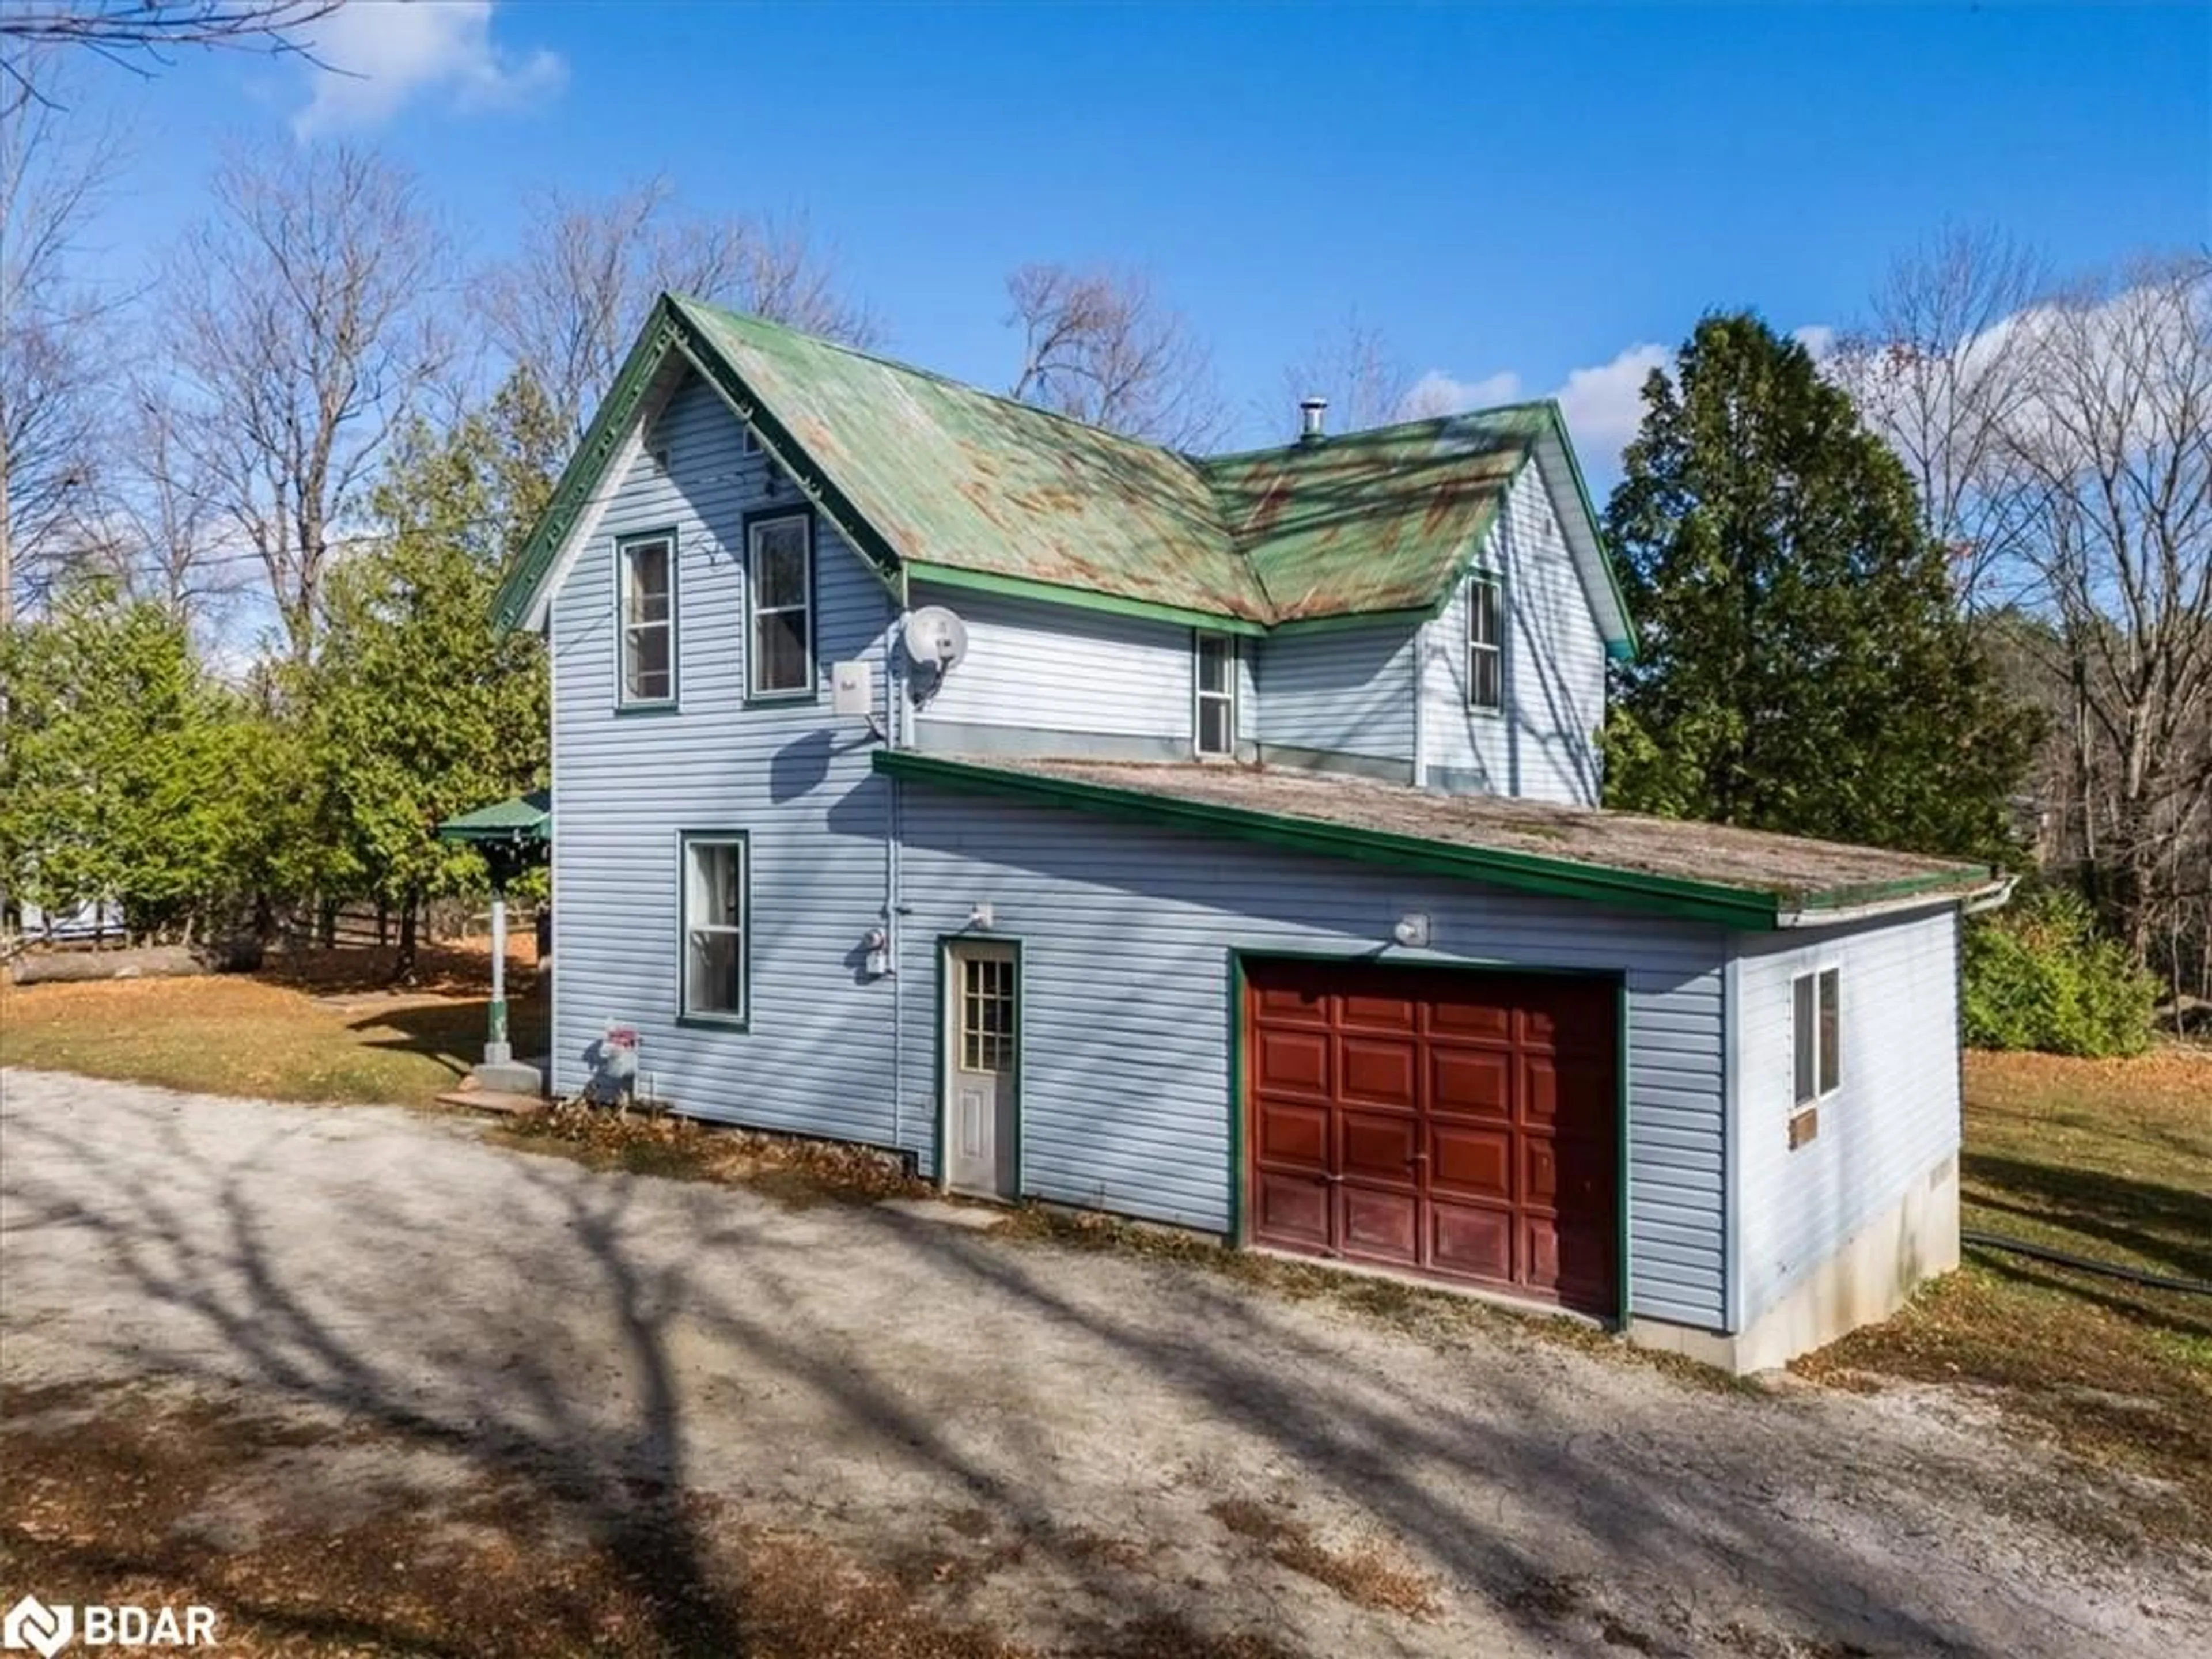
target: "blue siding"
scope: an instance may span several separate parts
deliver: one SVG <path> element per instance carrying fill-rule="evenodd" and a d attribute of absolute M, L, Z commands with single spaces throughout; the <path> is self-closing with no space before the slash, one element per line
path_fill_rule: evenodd
<path fill-rule="evenodd" d="M 741 520 L 747 509 L 797 502 L 792 486 L 766 495 L 764 460 L 742 453 L 737 422 L 710 387 L 690 379 L 669 400 L 553 601 L 556 993 L 553 1085 L 563 1091 L 581 1085 L 584 1051 L 611 1020 L 640 1028 L 641 1066 L 690 1113 L 885 1144 L 893 1138 L 892 981 L 866 981 L 858 971 L 860 940 L 884 913 L 889 786 L 868 772 L 869 744 L 858 721 L 832 721 L 827 708 L 827 665 L 848 658 L 873 660 L 884 694 L 884 643 L 895 611 L 885 588 L 826 525 L 817 522 L 817 656 L 822 703 L 744 708 Z M 678 1026 L 678 833 L 684 830 L 744 830 L 751 833 L 751 1031 L 742 1033 Z M 617 714 L 612 548 L 617 535 L 673 526 L 678 532 L 678 710 Z"/>
<path fill-rule="evenodd" d="M 1270 636 L 1258 643 L 1259 741 L 1263 744 L 1314 750 L 1403 764 L 1409 777 L 1413 752 L 1413 656 L 1415 629 L 1401 623 Z"/>
<path fill-rule="evenodd" d="M 1597 732 L 1605 720 L 1606 678 L 1603 641 L 1539 466 L 1523 470 L 1488 537 L 1479 562 L 1502 574 L 1507 613 L 1504 710 L 1492 714 L 1468 707 L 1468 589 L 1464 582 L 1426 632 L 1423 675 L 1424 744 L 1433 784 L 1593 806 L 1601 795 Z"/>
<path fill-rule="evenodd" d="M 1227 1229 L 1232 1172 L 1228 1072 L 1232 1032 L 1226 986 L 1231 949 L 1372 952 L 1405 908 L 1432 915 L 1437 951 L 1391 957 L 1626 972 L 1630 1001 L 1632 1281 L 1636 1313 L 1717 1328 L 1722 1322 L 1723 1204 L 1722 963 L 1725 939 L 1714 930 L 1453 883 L 1442 883 L 997 800 L 908 787 L 902 793 L 905 1001 L 906 1146 L 927 1163 L 934 1155 L 935 996 L 939 936 L 960 931 L 978 902 L 992 904 L 995 934 L 1024 941 L 1023 1190 L 1032 1195 L 1210 1230 Z"/>
<path fill-rule="evenodd" d="M 1730 1046 L 1736 1073 L 1740 1239 L 1743 1323 L 1747 1326 L 1960 1146 L 1954 913 L 1948 908 L 1900 921 L 1818 932 L 1737 937 Z M 1787 1142 L 1794 1099 L 1792 980 L 1796 975 L 1832 967 L 1840 970 L 1841 1087 L 1820 1104 L 1817 1138 L 1794 1151 Z"/>

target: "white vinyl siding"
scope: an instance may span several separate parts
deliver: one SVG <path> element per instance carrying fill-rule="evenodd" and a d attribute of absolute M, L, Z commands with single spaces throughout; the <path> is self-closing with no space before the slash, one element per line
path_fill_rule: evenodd
<path fill-rule="evenodd" d="M 915 746 L 957 752 L 1030 747 L 1037 751 L 1164 760 L 1188 759 L 1191 754 L 1195 684 L 1191 629 L 1185 625 L 1024 598 L 917 582 L 910 603 L 951 608 L 967 624 L 969 647 L 964 659 L 915 710 Z"/>
<path fill-rule="evenodd" d="M 1729 1044 L 1735 1074 L 1735 1121 L 1742 1319 L 1747 1325 L 1958 1151 L 1960 1133 L 1956 987 L 1956 915 L 1947 908 L 1852 928 L 1736 936 Z M 1797 1108 L 1795 986 L 1802 976 L 1837 974 L 1835 1045 L 1841 1066 L 1834 1090 L 1820 1101 L 1818 1134 L 1792 1147 L 1789 1124 Z"/>
<path fill-rule="evenodd" d="M 1521 471 L 1476 557 L 1476 574 L 1463 581 L 1431 628 L 1421 675 L 1426 769 L 1431 786 L 1594 806 L 1600 799 L 1601 778 L 1597 735 L 1606 718 L 1605 646 L 1540 468 L 1532 464 Z M 1475 584 L 1481 575 L 1495 576 L 1501 606 L 1498 665 L 1502 704 L 1493 712 L 1480 708 L 1473 666 L 1479 623 L 1471 614 Z"/>
<path fill-rule="evenodd" d="M 1399 622 L 1272 635 L 1259 641 L 1256 675 L 1261 694 L 1257 738 L 1264 746 L 1346 756 L 1402 766 L 1404 778 L 1411 776 L 1414 728 L 1412 666 L 1415 628 Z"/>

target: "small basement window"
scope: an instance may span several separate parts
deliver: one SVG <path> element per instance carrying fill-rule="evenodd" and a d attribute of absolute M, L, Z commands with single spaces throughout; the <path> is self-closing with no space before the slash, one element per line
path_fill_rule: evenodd
<path fill-rule="evenodd" d="M 1232 635 L 1200 632 L 1194 635 L 1194 752 L 1202 758 L 1234 758 L 1237 737 L 1237 692 L 1239 659 L 1237 643 Z"/>
<path fill-rule="evenodd" d="M 618 607 L 621 618 L 619 702 L 625 705 L 666 704 L 675 699 L 674 606 L 675 544 L 672 533 L 629 538 L 617 543 Z"/>
<path fill-rule="evenodd" d="M 682 838 L 682 933 L 684 949 L 681 1017 L 688 1019 L 742 1027 L 748 1018 L 747 933 L 749 903 L 749 843 L 743 832 L 685 834 Z"/>
<path fill-rule="evenodd" d="M 1503 590 L 1501 579 L 1495 572 L 1476 571 L 1468 583 L 1468 702 L 1472 708 L 1495 711 L 1503 709 Z"/>
<path fill-rule="evenodd" d="M 1792 982 L 1795 1103 L 1799 1109 L 1813 1106 L 1838 1088 L 1840 1079 L 1839 969 L 1832 968 L 1796 975 Z"/>
<path fill-rule="evenodd" d="M 756 520 L 748 526 L 746 586 L 748 611 L 747 691 L 753 697 L 808 696 L 815 692 L 811 581 L 811 519 L 799 513 Z"/>

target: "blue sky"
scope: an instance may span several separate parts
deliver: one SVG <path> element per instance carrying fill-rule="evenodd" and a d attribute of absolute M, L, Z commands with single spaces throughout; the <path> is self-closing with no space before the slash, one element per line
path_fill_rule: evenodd
<path fill-rule="evenodd" d="M 1786 329 L 1847 322 L 1894 253 L 1951 221 L 2001 225 L 2069 270 L 2212 240 L 2212 7 L 2175 5 L 1588 5 L 1422 7 L 757 6 L 481 0 L 400 12 L 365 6 L 323 45 L 332 58 L 377 66 L 371 81 L 318 83 L 307 65 L 248 58 L 193 57 L 150 83 L 109 69 L 83 70 L 75 110 L 116 115 L 136 137 L 135 159 L 102 233 L 103 258 L 127 270 L 199 210 L 202 181 L 223 138 L 288 144 L 304 129 L 376 142 L 414 165 L 479 256 L 499 254 L 514 234 L 521 190 L 544 181 L 592 191 L 664 172 L 689 210 L 801 211 L 890 328 L 892 353 L 988 386 L 1007 376 L 1004 274 L 1029 258 L 1143 264 L 1213 349 L 1222 384 L 1255 442 L 1289 428 L 1281 373 L 1352 310 L 1386 334 L 1406 368 L 1534 395 L 1567 387 L 1587 458 L 1607 472 L 1649 347 L 1676 343 L 1705 308 L 1752 304 Z"/>

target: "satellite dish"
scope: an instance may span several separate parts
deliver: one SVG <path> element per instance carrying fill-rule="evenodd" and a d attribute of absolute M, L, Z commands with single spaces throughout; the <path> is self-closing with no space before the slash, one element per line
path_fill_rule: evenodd
<path fill-rule="evenodd" d="M 956 613 L 944 606 L 927 605 L 910 612 L 903 625 L 903 644 L 908 655 L 918 665 L 941 674 L 947 672 L 964 657 L 968 647 L 968 633 L 964 623 Z"/>

